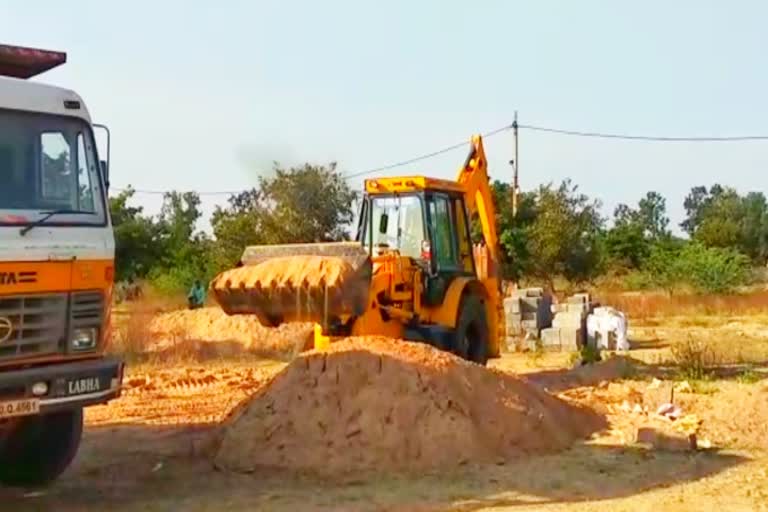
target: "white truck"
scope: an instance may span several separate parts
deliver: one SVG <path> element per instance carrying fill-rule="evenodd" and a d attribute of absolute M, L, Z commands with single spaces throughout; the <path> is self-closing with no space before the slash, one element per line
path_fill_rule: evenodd
<path fill-rule="evenodd" d="M 123 374 L 123 362 L 106 356 L 114 272 L 114 239 L 108 207 L 108 148 L 106 161 L 99 160 L 94 128 L 108 129 L 92 123 L 83 100 L 72 91 L 27 80 L 67 61 L 65 53 L 0 44 L 0 483 L 10 485 L 43 485 L 57 478 L 71 463 L 79 447 L 83 426 L 83 407 L 103 403 L 120 396 Z"/>

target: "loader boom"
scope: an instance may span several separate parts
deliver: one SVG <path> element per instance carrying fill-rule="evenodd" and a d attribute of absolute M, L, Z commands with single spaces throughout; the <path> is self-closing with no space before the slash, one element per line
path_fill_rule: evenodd
<path fill-rule="evenodd" d="M 475 252 L 475 261 L 478 266 L 477 277 L 483 284 L 486 290 L 488 300 L 489 320 L 489 326 L 491 330 L 491 339 L 496 338 L 498 347 L 498 339 L 502 337 L 505 330 L 503 320 L 502 308 L 501 285 L 499 273 L 500 265 L 500 251 L 496 220 L 496 209 L 487 168 L 487 161 L 481 135 L 472 136 L 470 152 L 463 167 L 460 169 L 457 180 L 464 190 L 466 207 L 471 219 L 475 214 L 481 224 L 484 244 Z"/>
<path fill-rule="evenodd" d="M 499 241 L 496 223 L 496 210 L 487 169 L 487 162 L 481 137 L 477 135 L 472 138 L 472 147 L 464 165 L 460 170 L 457 180 L 464 190 L 466 206 L 470 216 L 476 214 L 481 224 L 484 244 L 487 249 L 490 260 L 488 271 L 488 276 L 498 278 L 498 272 L 500 261 Z"/>

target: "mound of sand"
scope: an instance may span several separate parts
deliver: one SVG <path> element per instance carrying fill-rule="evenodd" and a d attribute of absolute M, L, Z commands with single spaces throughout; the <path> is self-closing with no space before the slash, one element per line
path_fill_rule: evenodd
<path fill-rule="evenodd" d="M 180 310 L 158 315 L 153 318 L 150 325 L 150 332 L 156 341 L 154 349 L 162 349 L 182 341 L 210 342 L 214 343 L 233 342 L 247 351 L 255 352 L 265 355 L 277 355 L 297 353 L 312 347 L 312 326 L 308 324 L 284 324 L 277 328 L 264 328 L 255 317 L 250 315 L 228 315 L 218 308 L 202 308 L 197 310 Z"/>
<path fill-rule="evenodd" d="M 400 342 L 378 337 L 348 338 L 332 345 L 328 353 L 311 352 L 294 361 L 233 415 L 225 431 L 215 462 L 220 469 L 247 472 L 263 467 L 303 470 L 329 475 L 370 469 L 387 470 L 421 470 L 473 462 L 497 462 L 524 454 L 545 452 L 562 449 L 603 426 L 602 419 L 587 410 L 574 407 L 517 378 L 469 363 L 425 345 Z"/>

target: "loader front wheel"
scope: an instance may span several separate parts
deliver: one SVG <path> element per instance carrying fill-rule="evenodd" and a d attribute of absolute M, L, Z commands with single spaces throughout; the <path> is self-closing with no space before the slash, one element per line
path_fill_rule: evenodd
<path fill-rule="evenodd" d="M 463 358 L 481 365 L 487 365 L 487 360 L 489 332 L 486 315 L 485 306 L 476 295 L 466 295 L 462 301 L 456 326 L 454 348 L 456 354 Z"/>

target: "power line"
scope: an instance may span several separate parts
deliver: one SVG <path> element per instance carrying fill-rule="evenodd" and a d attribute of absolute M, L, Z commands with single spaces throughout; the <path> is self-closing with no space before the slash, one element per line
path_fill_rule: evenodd
<path fill-rule="evenodd" d="M 229 191 L 198 191 L 190 190 L 188 191 L 180 191 L 181 193 L 188 192 L 194 192 L 202 196 L 237 195 L 245 190 Z M 130 188 L 133 192 L 148 195 L 163 195 L 170 192 L 170 190 L 160 190 L 142 189 Z M 129 188 L 113 188 L 109 189 L 119 192 L 125 192 L 129 190 Z"/>
<path fill-rule="evenodd" d="M 569 136 L 655 142 L 729 142 L 762 141 L 768 140 L 768 135 L 714 136 L 659 136 L 620 134 L 599 132 L 572 130 L 518 123 L 516 128 L 547 133 Z M 381 166 L 362 171 L 349 173 L 342 176 L 345 180 L 393 169 L 435 157 L 466 146 L 470 141 L 464 141 L 424 154 Z M 202 196 L 226 196 L 239 194 L 244 190 L 230 190 L 228 191 L 201 191 L 195 192 Z M 515 124 L 508 124 L 482 134 L 485 139 L 502 132 L 513 128 Z M 138 189 L 131 189 L 136 193 L 150 195 L 165 195 L 168 191 L 163 190 Z M 114 188 L 113 190 L 120 192 L 128 190 L 123 188 Z"/>
<path fill-rule="evenodd" d="M 572 136 L 613 139 L 617 139 L 660 142 L 725 142 L 748 141 L 768 140 L 768 135 L 723 136 L 709 136 L 693 137 L 689 136 L 681 137 L 654 136 L 618 134 L 569 130 L 524 124 L 519 124 L 518 127 L 522 129 Z"/>
<path fill-rule="evenodd" d="M 470 143 L 465 141 L 425 154 L 410 158 L 406 160 L 400 161 L 364 171 L 349 174 L 342 176 L 346 179 L 348 179 L 384 171 L 403 166 L 434 157 L 460 148 Z M 504 131 L 512 128 L 512 125 L 506 125 L 482 134 L 485 139 Z"/>
<path fill-rule="evenodd" d="M 469 141 L 464 141 L 435 151 L 410 158 L 405 160 L 358 172 L 349 173 L 342 176 L 345 180 L 375 173 L 400 167 L 431 158 L 460 148 L 469 144 Z M 236 195 L 244 190 L 237 191 L 202 191 L 197 193 L 202 196 Z M 512 125 L 506 125 L 482 134 L 483 138 L 488 138 L 506 130 L 511 129 Z M 168 192 L 163 190 L 131 189 L 136 193 L 151 195 L 162 195 Z M 119 192 L 125 191 L 128 189 L 114 188 Z"/>

